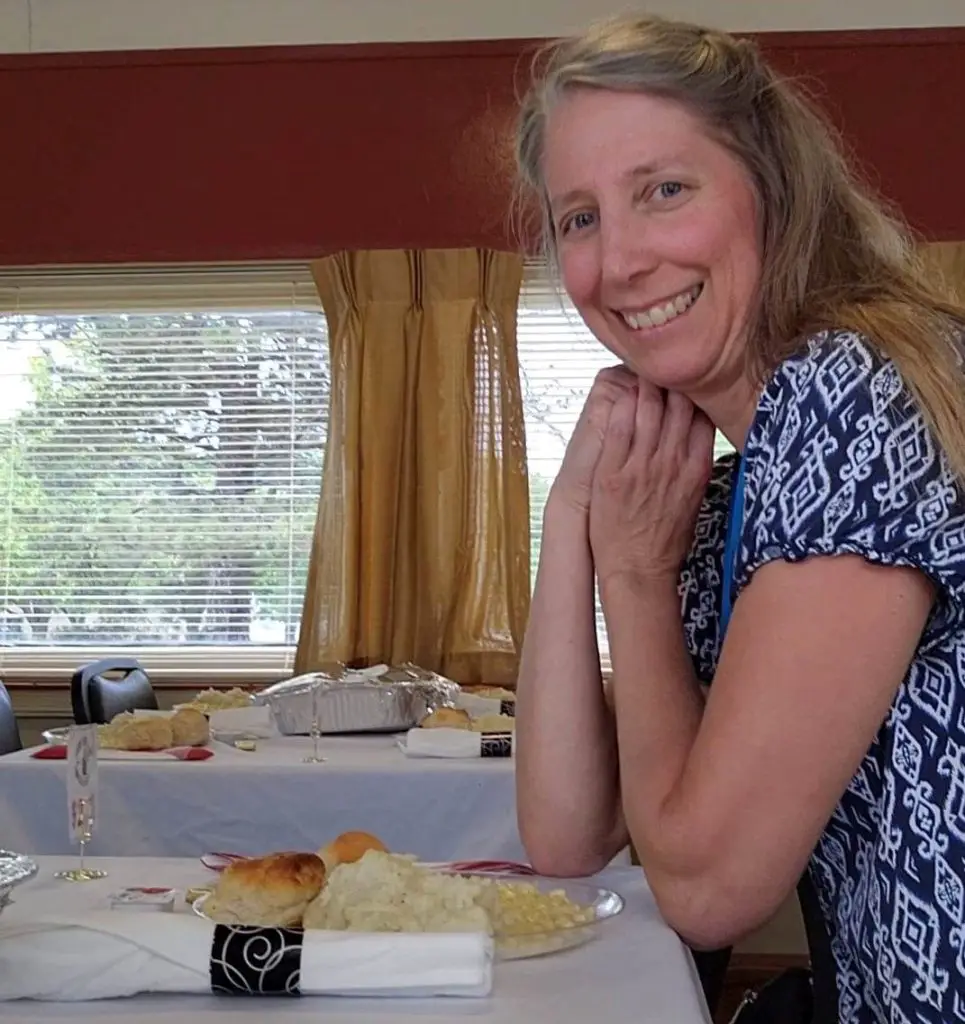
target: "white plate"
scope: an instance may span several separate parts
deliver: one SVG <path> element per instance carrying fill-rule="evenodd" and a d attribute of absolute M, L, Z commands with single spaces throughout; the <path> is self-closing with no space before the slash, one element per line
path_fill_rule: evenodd
<path fill-rule="evenodd" d="M 496 881 L 523 884 L 534 884 L 543 892 L 562 890 L 570 900 L 593 911 L 593 919 L 585 923 L 561 928 L 548 932 L 539 932 L 495 937 L 495 951 L 498 960 L 528 959 L 583 945 L 594 938 L 603 922 L 618 915 L 624 908 L 624 899 L 615 892 L 597 887 L 590 883 L 537 876 L 517 877 L 502 876 Z M 211 892 L 198 898 L 191 906 L 199 917 L 211 920 L 203 909 Z M 488 878 L 493 876 L 479 875 Z"/>

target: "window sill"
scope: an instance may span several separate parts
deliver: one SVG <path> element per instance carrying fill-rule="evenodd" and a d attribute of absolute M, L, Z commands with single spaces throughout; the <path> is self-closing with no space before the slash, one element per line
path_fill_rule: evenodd
<path fill-rule="evenodd" d="M 128 647 L 100 648 L 78 647 L 38 648 L 0 648 L 0 679 L 11 689 L 68 687 L 73 673 L 81 666 L 102 657 L 131 657 L 138 660 L 157 689 L 195 689 L 209 686 L 256 685 L 274 682 L 292 675 L 295 652 L 293 647 Z"/>

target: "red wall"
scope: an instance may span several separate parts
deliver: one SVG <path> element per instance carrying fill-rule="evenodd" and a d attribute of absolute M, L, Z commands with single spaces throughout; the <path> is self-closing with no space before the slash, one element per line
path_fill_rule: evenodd
<path fill-rule="evenodd" d="M 82 262 L 303 258 L 344 247 L 457 246 L 471 244 L 510 245 L 507 213 L 511 188 L 510 134 L 516 82 L 525 70 L 524 41 L 0 57 L 0 211 L 0 265 Z M 965 93 L 965 29 L 761 36 L 775 63 L 815 85 L 880 186 L 926 234 L 936 238 L 965 238 L 965 136 L 958 106 Z"/>

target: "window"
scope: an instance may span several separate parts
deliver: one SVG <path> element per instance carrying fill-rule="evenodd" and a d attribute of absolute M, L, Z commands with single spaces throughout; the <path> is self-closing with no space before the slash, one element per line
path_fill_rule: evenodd
<path fill-rule="evenodd" d="M 277 678 L 291 666 L 320 484 L 329 381 L 326 324 L 307 267 L 274 267 L 0 275 L 0 678 L 64 681 L 75 666 L 96 656 L 128 649 L 161 678 Z"/>
<path fill-rule="evenodd" d="M 586 327 L 542 260 L 527 261 L 519 308 L 518 338 L 530 479 L 530 505 L 532 538 L 531 559 L 534 580 L 539 555 L 542 515 L 549 488 L 559 469 L 568 440 L 574 428 L 596 373 L 601 369 L 615 364 L 615 357 L 599 343 Z M 597 632 L 604 667 L 608 664 L 606 633 L 601 608 L 597 602 Z M 718 456 L 730 450 L 732 446 L 719 434 L 715 451 Z"/>

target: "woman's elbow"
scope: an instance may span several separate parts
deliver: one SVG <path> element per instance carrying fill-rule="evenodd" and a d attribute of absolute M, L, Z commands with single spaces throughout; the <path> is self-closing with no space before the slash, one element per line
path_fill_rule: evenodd
<path fill-rule="evenodd" d="M 770 919 L 779 907 L 756 887 L 738 894 L 712 877 L 705 880 L 686 879 L 651 883 L 651 888 L 658 907 L 665 921 L 690 948 L 697 950 L 715 950 L 735 945 L 755 931 Z"/>
<path fill-rule="evenodd" d="M 524 816 L 519 817 L 519 829 L 522 843 L 530 865 L 539 875 L 563 878 L 579 878 L 594 875 L 606 868 L 620 850 L 610 848 L 612 844 L 607 841 L 594 842 L 568 831 L 562 834 L 546 827 L 546 822 L 528 822 Z"/>
<path fill-rule="evenodd" d="M 582 878 L 592 876 L 603 870 L 609 864 L 609 859 L 590 850 L 577 848 L 542 848 L 538 845 L 532 845 L 524 843 L 530 865 L 539 876 L 561 878 Z"/>

